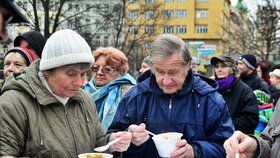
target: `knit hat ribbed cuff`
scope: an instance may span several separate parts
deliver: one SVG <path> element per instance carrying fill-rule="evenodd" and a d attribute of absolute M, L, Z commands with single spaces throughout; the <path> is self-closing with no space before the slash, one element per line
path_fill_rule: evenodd
<path fill-rule="evenodd" d="M 78 63 L 90 63 L 91 65 L 92 66 L 94 62 L 94 58 L 92 54 L 67 54 L 65 55 L 64 55 L 48 59 L 42 60 L 41 60 L 39 68 L 41 71 L 48 70 L 54 68 L 63 66 Z"/>
<path fill-rule="evenodd" d="M 256 69 L 252 64 L 251 66 L 250 62 L 246 61 L 248 60 L 242 57 L 241 56 L 239 60 L 243 61 L 250 69 L 255 70 Z"/>
<path fill-rule="evenodd" d="M 91 50 L 84 38 L 74 31 L 69 29 L 64 29 L 66 30 L 60 30 L 52 34 L 45 44 L 42 54 L 42 57 L 40 62 L 39 69 L 42 71 L 51 69 L 68 65 L 82 63 L 88 63 L 93 66 L 94 61 L 94 57 L 91 52 Z"/>

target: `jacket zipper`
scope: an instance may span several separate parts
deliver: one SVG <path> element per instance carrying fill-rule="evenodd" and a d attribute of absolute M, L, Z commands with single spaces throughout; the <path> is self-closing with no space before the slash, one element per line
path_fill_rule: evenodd
<path fill-rule="evenodd" d="M 75 153 L 76 151 L 75 155 L 77 155 L 78 151 L 77 150 L 77 146 L 76 141 L 72 127 L 70 123 L 68 114 L 67 109 L 65 106 L 64 109 L 66 117 L 67 122 L 71 132 L 74 143 L 75 149 Z"/>
<path fill-rule="evenodd" d="M 170 97 L 169 102 L 169 107 L 168 105 L 169 109 L 168 118 L 168 122 L 170 122 L 171 113 L 172 105 L 172 99 Z"/>

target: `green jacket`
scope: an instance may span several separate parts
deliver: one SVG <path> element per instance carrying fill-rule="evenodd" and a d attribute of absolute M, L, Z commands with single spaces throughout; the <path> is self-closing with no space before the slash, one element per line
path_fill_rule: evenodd
<path fill-rule="evenodd" d="M 92 152 L 95 147 L 103 145 L 105 143 L 105 139 L 94 104 L 86 92 L 81 89 L 78 92 L 74 97 L 70 98 L 66 106 L 64 106 L 44 87 L 38 75 L 39 61 L 36 61 L 23 71 L 21 75 L 12 78 L 6 82 L 2 90 L 3 94 L 0 98 L 0 156 L 9 155 L 19 157 L 62 157 L 66 158 L 75 157 L 81 153 Z"/>

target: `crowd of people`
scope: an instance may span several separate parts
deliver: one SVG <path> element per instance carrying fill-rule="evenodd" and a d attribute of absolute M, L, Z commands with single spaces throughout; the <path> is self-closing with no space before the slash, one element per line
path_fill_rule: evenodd
<path fill-rule="evenodd" d="M 192 66 L 192 58 L 184 41 L 176 35 L 170 34 L 162 34 L 156 37 L 151 46 L 151 52 L 144 58 L 139 71 L 141 75 L 136 79 L 129 74 L 128 58 L 121 50 L 111 47 L 101 47 L 92 51 L 84 38 L 74 31 L 69 29 L 63 29 L 53 33 L 47 40 L 40 32 L 34 31 L 25 32 L 14 39 L 14 47 L 5 52 L 4 59 L 4 81 L 1 85 L 0 102 L 0 157 L 76 157 L 80 154 L 93 152 L 94 148 L 104 145 L 118 138 L 121 139 L 104 152 L 112 153 L 115 157 L 132 158 L 156 158 L 160 157 L 152 138 L 148 131 L 157 134 L 168 132 L 177 132 L 182 134 L 182 139 L 176 142 L 176 148 L 169 156 L 173 158 L 212 157 L 235 157 L 238 153 L 239 157 L 280 157 L 279 145 L 280 125 L 279 97 L 280 93 L 280 68 L 269 72 L 268 66 L 261 62 L 257 62 L 256 56 L 251 53 L 246 53 L 240 56 L 236 61 L 228 55 L 213 56 L 210 62 L 214 69 L 212 79 L 202 75 L 194 74 Z M 7 23 L 28 22 L 11 0 L 4 0 L 0 2 L 0 41 L 6 41 L 8 36 L 6 27 Z M 92 77 L 87 78 L 90 71 Z"/>

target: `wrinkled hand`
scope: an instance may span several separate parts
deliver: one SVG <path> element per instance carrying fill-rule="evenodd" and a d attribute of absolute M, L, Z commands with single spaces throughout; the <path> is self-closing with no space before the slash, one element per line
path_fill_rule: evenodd
<path fill-rule="evenodd" d="M 130 145 L 132 136 L 133 135 L 129 132 L 118 132 L 116 133 L 112 133 L 109 138 L 110 142 L 115 139 L 121 137 L 121 140 L 117 142 L 110 146 L 109 151 L 112 152 L 116 152 L 114 151 L 121 152 L 126 151 Z"/>
<path fill-rule="evenodd" d="M 227 158 L 235 157 L 235 155 L 238 151 L 240 155 L 240 158 L 252 158 L 257 148 L 257 144 L 256 140 L 239 131 L 235 131 L 233 135 L 225 141 L 224 145 L 225 151 L 226 149 Z"/>
<path fill-rule="evenodd" d="M 175 145 L 177 148 L 175 151 L 171 152 L 170 156 L 172 157 L 170 158 L 193 158 L 194 156 L 194 152 L 192 146 L 190 144 L 189 145 L 185 139 L 181 139 L 183 140 L 179 140 L 178 143 L 177 141 Z"/>
<path fill-rule="evenodd" d="M 132 137 L 132 141 L 131 139 L 132 143 L 136 146 L 139 146 L 146 142 L 149 138 L 149 134 L 147 133 L 145 129 L 146 129 L 146 125 L 143 123 L 142 122 L 139 126 L 137 125 L 130 125 L 129 128 L 130 133 L 131 131 Z"/>

